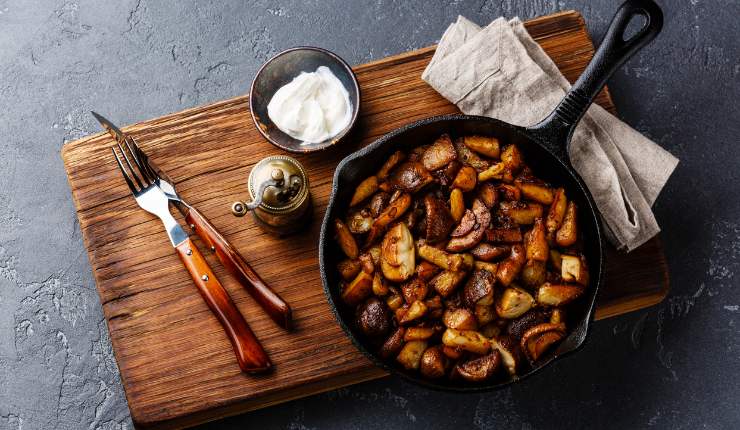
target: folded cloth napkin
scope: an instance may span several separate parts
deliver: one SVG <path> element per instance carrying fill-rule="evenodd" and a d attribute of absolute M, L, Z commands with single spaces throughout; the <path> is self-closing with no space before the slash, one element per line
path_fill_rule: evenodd
<path fill-rule="evenodd" d="M 530 126 L 545 118 L 557 105 L 571 86 L 549 57 L 527 32 L 522 22 L 517 18 L 507 21 L 501 17 L 482 29 L 462 16 L 456 21 L 446 30 L 430 63 L 422 74 L 423 79 L 464 113 L 492 117 L 517 125 Z M 661 231 L 650 208 L 678 163 L 678 159 L 594 103 L 590 108 L 575 130 L 569 150 L 570 160 L 590 190 L 601 213 L 610 241 L 621 250 L 632 251 Z"/>

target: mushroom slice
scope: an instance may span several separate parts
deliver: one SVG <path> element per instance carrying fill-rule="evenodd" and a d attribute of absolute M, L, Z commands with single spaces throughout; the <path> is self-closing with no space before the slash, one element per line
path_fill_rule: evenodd
<path fill-rule="evenodd" d="M 388 225 L 403 215 L 408 209 L 412 203 L 412 199 L 410 195 L 406 193 L 402 193 L 386 207 L 374 222 L 368 235 L 366 247 L 372 244 L 381 237 L 380 236 Z"/>
<path fill-rule="evenodd" d="M 519 317 L 532 308 L 535 304 L 534 298 L 527 292 L 522 289 L 514 287 L 506 289 L 496 303 L 496 311 L 501 318 L 512 319 Z"/>
<path fill-rule="evenodd" d="M 361 234 L 366 233 L 370 230 L 374 220 L 373 219 L 369 210 L 363 210 L 361 211 L 356 211 L 351 214 L 348 219 L 347 225 L 351 233 L 357 234 Z"/>
<path fill-rule="evenodd" d="M 430 146 L 425 150 L 422 156 L 422 164 L 427 170 L 432 171 L 440 169 L 457 158 L 457 153 L 450 137 L 448 134 L 443 134 Z"/>
<path fill-rule="evenodd" d="M 421 163 L 412 161 L 407 161 L 398 166 L 394 171 L 390 179 L 391 184 L 396 188 L 405 192 L 414 193 L 418 191 L 425 186 L 431 183 L 434 179 L 430 173 Z"/>
<path fill-rule="evenodd" d="M 481 243 L 471 250 L 472 255 L 478 260 L 489 262 L 494 261 L 510 254 L 511 247 L 506 245 L 492 245 L 488 243 Z"/>
<path fill-rule="evenodd" d="M 422 356 L 427 347 L 427 342 L 423 340 L 414 340 L 406 343 L 401 350 L 396 359 L 406 370 L 415 370 L 419 368 Z"/>
<path fill-rule="evenodd" d="M 430 194 L 424 197 L 424 203 L 426 214 L 426 240 L 431 243 L 439 242 L 446 239 L 448 235 L 454 226 L 454 221 L 450 212 L 446 206 L 441 200 Z"/>
<path fill-rule="evenodd" d="M 448 365 L 448 359 L 442 352 L 441 348 L 437 345 L 426 349 L 422 355 L 420 365 L 420 371 L 423 376 L 430 379 L 436 379 L 444 376 Z"/>
<path fill-rule="evenodd" d="M 345 287 L 341 295 L 342 300 L 347 304 L 351 306 L 356 306 L 366 299 L 372 292 L 372 284 L 373 276 L 363 271 L 360 271 L 353 281 Z"/>
<path fill-rule="evenodd" d="M 492 274 L 485 270 L 475 270 L 470 277 L 465 286 L 463 292 L 463 301 L 466 306 L 473 308 L 477 305 L 489 305 L 493 304 L 493 289 L 495 281 Z"/>
<path fill-rule="evenodd" d="M 519 274 L 525 263 L 525 252 L 523 247 L 520 243 L 512 245 L 510 255 L 506 259 L 499 263 L 496 275 L 498 282 L 504 286 L 509 286 L 512 282 Z"/>
<path fill-rule="evenodd" d="M 444 312 L 443 317 L 443 322 L 446 327 L 461 330 L 476 330 L 478 326 L 475 315 L 469 310 L 465 308 L 459 308 L 453 310 L 449 309 Z"/>
<path fill-rule="evenodd" d="M 479 243 L 482 240 L 491 221 L 491 213 L 481 200 L 475 199 L 473 203 L 472 211 L 476 219 L 475 225 L 472 231 L 461 237 L 453 237 L 448 243 L 446 249 L 452 252 L 459 252 L 473 247 Z"/>
<path fill-rule="evenodd" d="M 577 282 L 577 283 L 585 286 L 588 284 L 589 276 L 584 256 L 562 255 L 561 258 L 561 276 L 563 281 L 570 282 Z"/>
<path fill-rule="evenodd" d="M 406 328 L 402 327 L 398 327 L 390 337 L 384 342 L 379 351 L 379 355 L 383 358 L 386 359 L 398 354 L 404 344 L 404 340 L 403 340 Z"/>
<path fill-rule="evenodd" d="M 369 206 L 370 213 L 373 218 L 377 218 L 382 212 L 388 204 L 390 199 L 390 195 L 386 192 L 382 191 L 377 193 L 370 199 Z"/>
<path fill-rule="evenodd" d="M 472 191 L 475 187 L 477 182 L 477 178 L 478 174 L 474 168 L 470 166 L 463 166 L 459 171 L 456 176 L 452 184 L 452 187 L 461 189 L 462 191 L 467 192 Z"/>
<path fill-rule="evenodd" d="M 398 223 L 386 233 L 381 246 L 381 267 L 384 277 L 389 280 L 395 282 L 402 282 L 408 279 L 414 273 L 415 267 L 415 254 L 413 238 L 407 226 L 403 223 Z"/>
<path fill-rule="evenodd" d="M 542 217 L 543 213 L 543 206 L 536 203 L 526 203 L 518 201 L 511 202 L 502 202 L 499 207 L 502 214 L 508 216 L 511 220 L 520 225 L 530 225 L 534 223 L 536 219 Z"/>
<path fill-rule="evenodd" d="M 465 146 L 478 153 L 490 158 L 499 158 L 500 154 L 500 145 L 498 139 L 494 137 L 474 135 L 472 136 L 465 136 L 463 139 Z"/>
<path fill-rule="evenodd" d="M 471 254 L 456 254 L 448 253 L 425 243 L 420 243 L 418 246 L 418 253 L 421 258 L 434 264 L 444 269 L 452 271 L 462 271 L 470 269 L 473 266 L 474 260 Z"/>
<path fill-rule="evenodd" d="M 464 352 L 461 348 L 457 347 L 451 347 L 444 345 L 443 344 L 441 350 L 444 355 L 450 359 L 455 360 L 457 360 L 461 358 L 464 353 Z"/>
<path fill-rule="evenodd" d="M 430 281 L 430 285 L 436 290 L 439 295 L 446 298 L 460 285 L 467 275 L 467 272 L 463 271 L 447 271 L 447 270 L 438 274 Z"/>
<path fill-rule="evenodd" d="M 506 338 L 496 339 L 491 338 L 490 341 L 491 347 L 501 354 L 502 362 L 507 371 L 510 375 L 516 375 L 517 363 L 518 365 L 517 355 L 515 351 L 515 344 Z"/>
<path fill-rule="evenodd" d="M 470 210 L 466 210 L 463 216 L 458 225 L 452 232 L 450 235 L 452 237 L 458 237 L 463 236 L 467 234 L 472 231 L 476 224 L 476 218 L 474 213 Z"/>
<path fill-rule="evenodd" d="M 401 290 L 405 301 L 410 304 L 418 300 L 420 301 L 425 299 L 428 293 L 429 289 L 424 281 L 420 279 L 415 277 L 410 280 L 402 285 Z"/>
<path fill-rule="evenodd" d="M 519 317 L 511 320 L 506 329 L 507 334 L 513 339 L 518 340 L 520 339 L 526 331 L 535 326 L 543 323 L 548 322 L 548 314 L 540 308 L 534 308 Z"/>
<path fill-rule="evenodd" d="M 561 227 L 556 231 L 555 239 L 557 244 L 562 247 L 567 247 L 573 245 L 577 239 L 577 205 L 571 201 L 568 204 L 564 218 Z"/>
<path fill-rule="evenodd" d="M 385 303 L 376 297 L 371 297 L 357 308 L 356 313 L 356 323 L 359 328 L 366 336 L 373 337 L 379 337 L 384 335 L 391 329 L 391 312 Z"/>
<path fill-rule="evenodd" d="M 346 224 L 338 218 L 334 220 L 334 227 L 336 239 L 343 252 L 351 259 L 356 259 L 359 255 L 359 249 L 355 239 Z"/>
<path fill-rule="evenodd" d="M 530 362 L 535 363 L 549 347 L 563 339 L 566 333 L 564 324 L 558 324 L 544 323 L 531 328 L 524 333 L 520 342 L 521 349 Z"/>
<path fill-rule="evenodd" d="M 379 180 L 384 181 L 387 179 L 391 171 L 401 162 L 407 157 L 402 151 L 398 150 L 389 157 L 386 161 L 381 167 L 376 176 Z"/>
<path fill-rule="evenodd" d="M 455 148 L 457 152 L 459 161 L 472 167 L 479 173 L 487 169 L 490 165 L 490 163 L 468 148 L 464 143 L 464 139 L 456 139 L 454 143 Z"/>
<path fill-rule="evenodd" d="M 545 283 L 538 288 L 537 295 L 537 302 L 543 305 L 555 306 L 559 306 L 567 304 L 573 301 L 582 295 L 584 289 L 581 285 L 567 284 L 557 284 Z"/>
<path fill-rule="evenodd" d="M 352 198 L 350 202 L 350 207 L 354 206 L 360 203 L 371 196 L 378 190 L 379 186 L 379 182 L 377 176 L 370 176 L 364 180 L 358 185 Z"/>
<path fill-rule="evenodd" d="M 458 160 L 453 160 L 440 170 L 434 171 L 432 173 L 438 180 L 440 184 L 444 187 L 448 187 L 452 184 L 458 173 L 462 167 L 462 165 Z"/>
<path fill-rule="evenodd" d="M 502 360 L 501 355 L 498 350 L 494 350 L 484 356 L 466 361 L 462 363 L 457 364 L 456 369 L 457 373 L 464 379 L 471 382 L 482 382 L 492 377 L 501 365 Z"/>
<path fill-rule="evenodd" d="M 444 345 L 454 348 L 459 348 L 473 353 L 482 355 L 487 353 L 491 347 L 490 341 L 477 331 L 469 330 L 458 330 L 450 328 L 447 328 L 443 334 L 442 341 Z"/>

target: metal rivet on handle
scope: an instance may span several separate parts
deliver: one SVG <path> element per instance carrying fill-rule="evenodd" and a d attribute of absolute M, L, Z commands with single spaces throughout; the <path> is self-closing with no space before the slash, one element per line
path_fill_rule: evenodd
<path fill-rule="evenodd" d="M 191 256 L 192 254 L 192 249 L 188 249 L 186 252 L 186 255 Z"/>
<path fill-rule="evenodd" d="M 190 224 L 190 228 L 194 230 L 195 230 L 195 225 L 194 224 Z"/>
<path fill-rule="evenodd" d="M 201 276 L 201 278 L 202 280 L 207 282 L 209 279 L 208 275 L 205 274 Z"/>
<path fill-rule="evenodd" d="M 216 248 L 215 246 L 211 246 L 211 251 L 215 252 Z"/>

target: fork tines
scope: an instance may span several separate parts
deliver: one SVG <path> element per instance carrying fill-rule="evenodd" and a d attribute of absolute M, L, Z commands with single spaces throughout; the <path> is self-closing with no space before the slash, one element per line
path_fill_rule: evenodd
<path fill-rule="evenodd" d="M 131 138 L 124 139 L 124 147 L 120 142 L 115 145 L 111 149 L 123 176 L 132 193 L 136 194 L 153 185 L 156 179 L 156 176 L 149 166 L 145 159 L 143 161 L 141 156 L 146 157 Z M 131 156 L 134 164 L 137 168 L 135 170 L 127 154 L 126 148 Z M 116 149 L 116 145 L 122 156 L 128 169 L 124 165 Z M 132 141 L 133 147 L 128 143 Z M 134 180 L 138 188 L 135 186 Z"/>

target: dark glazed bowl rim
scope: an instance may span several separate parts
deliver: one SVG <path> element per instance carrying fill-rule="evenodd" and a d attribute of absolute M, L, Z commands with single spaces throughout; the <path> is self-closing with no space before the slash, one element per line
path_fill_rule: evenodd
<path fill-rule="evenodd" d="M 436 122 L 453 121 L 485 121 L 513 130 L 538 143 L 536 139 L 527 134 L 527 129 L 495 119 L 486 117 L 460 114 L 450 114 L 430 117 L 416 121 L 396 129 L 382 136 L 368 145 L 350 154 L 338 163 L 334 173 L 331 192 L 321 226 L 319 240 L 319 266 L 323 289 L 335 319 L 355 347 L 376 366 L 392 374 L 397 375 L 414 384 L 439 391 L 468 393 L 494 391 L 508 386 L 513 383 L 524 380 L 548 367 L 552 363 L 582 349 L 590 334 L 590 329 L 594 319 L 595 304 L 603 279 L 605 265 L 602 229 L 597 212 L 595 221 L 597 237 L 592 238 L 599 243 L 598 273 L 592 280 L 594 292 L 586 306 L 587 311 L 582 327 L 575 328 L 571 334 L 582 329 L 582 336 L 577 345 L 559 353 L 552 353 L 535 368 L 524 374 L 514 376 L 507 380 L 483 385 L 458 386 L 441 384 L 421 377 L 408 374 L 395 368 L 369 351 L 361 341 L 356 337 L 339 312 L 339 307 L 343 304 L 334 302 L 326 270 L 333 270 L 327 266 L 325 249 L 331 237 L 329 217 L 335 204 L 340 174 L 350 162 L 363 157 L 379 149 L 393 139 L 411 129 Z M 582 187 L 586 187 L 575 170 L 561 162 L 573 174 Z M 593 206 L 592 196 L 586 191 L 586 197 Z M 553 160 L 560 160 L 553 155 Z"/>
<path fill-rule="evenodd" d="M 312 46 L 297 46 L 285 50 L 275 55 L 265 62 L 258 70 L 254 77 L 250 86 L 249 97 L 249 111 L 256 128 L 263 137 L 270 143 L 279 148 L 292 153 L 308 153 L 321 151 L 333 146 L 344 138 L 349 133 L 356 123 L 359 114 L 361 99 L 361 92 L 357 78 L 351 66 L 344 60 L 336 54 L 326 49 Z M 319 52 L 328 56 L 345 69 L 351 78 L 352 83 L 357 95 L 356 106 L 353 106 L 353 112 L 349 125 L 341 132 L 335 136 L 310 148 L 303 149 L 284 145 L 274 139 L 260 127 L 258 119 L 255 115 L 253 105 L 255 85 L 263 72 L 272 62 L 280 57 L 293 52 L 304 50 Z M 283 133 L 279 129 L 278 132 Z"/>

